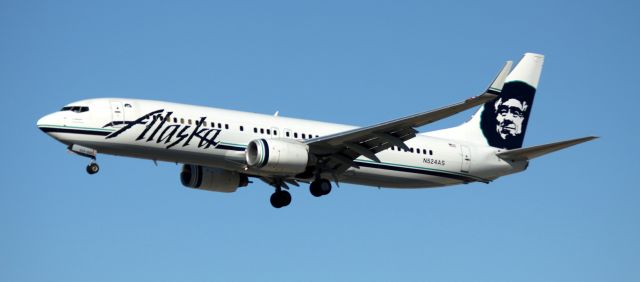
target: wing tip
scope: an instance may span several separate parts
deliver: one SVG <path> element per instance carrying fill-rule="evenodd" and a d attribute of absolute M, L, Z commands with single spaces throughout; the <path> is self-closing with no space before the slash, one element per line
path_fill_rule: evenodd
<path fill-rule="evenodd" d="M 471 97 L 465 100 L 465 102 L 470 103 L 474 103 L 481 104 L 488 101 L 492 100 L 498 97 L 498 95 L 487 92 L 485 92 L 480 95 Z"/>

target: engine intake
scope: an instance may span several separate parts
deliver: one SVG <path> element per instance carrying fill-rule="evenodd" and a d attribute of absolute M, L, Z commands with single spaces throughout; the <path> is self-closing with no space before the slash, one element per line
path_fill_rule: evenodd
<path fill-rule="evenodd" d="M 184 164 L 180 176 L 181 182 L 184 186 L 192 188 L 210 191 L 231 193 L 236 191 L 240 187 L 244 187 L 248 185 L 249 181 L 246 175 L 235 172 L 222 169 L 199 166 L 200 165 L 192 165 Z"/>
<path fill-rule="evenodd" d="M 297 174 L 305 171 L 309 160 L 309 149 L 307 145 L 293 140 L 269 139 L 257 139 L 250 142 L 247 147 L 245 155 L 247 163 L 250 167 L 273 173 Z"/>

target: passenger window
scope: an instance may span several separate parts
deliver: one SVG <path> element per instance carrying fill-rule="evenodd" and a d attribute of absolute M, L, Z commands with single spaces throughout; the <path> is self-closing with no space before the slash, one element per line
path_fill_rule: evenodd
<path fill-rule="evenodd" d="M 306 139 L 306 136 L 303 132 L 301 136 L 302 136 L 302 139 Z"/>
<path fill-rule="evenodd" d="M 433 151 L 431 150 L 429 150 L 429 155 L 433 155 Z"/>
<path fill-rule="evenodd" d="M 285 133 L 286 137 L 290 137 L 290 132 L 286 131 L 288 132 Z"/>
<path fill-rule="evenodd" d="M 278 134 L 276 130 L 274 130 L 273 133 L 276 137 Z"/>
<path fill-rule="evenodd" d="M 294 138 L 298 138 L 298 133 L 296 132 L 294 132 Z"/>
<path fill-rule="evenodd" d="M 253 129 L 254 133 L 257 133 L 258 132 L 257 128 L 254 127 Z"/>
<path fill-rule="evenodd" d="M 222 129 L 222 124 L 220 123 L 218 123 L 218 128 Z"/>
<path fill-rule="evenodd" d="M 192 120 L 190 119 L 188 119 L 188 124 L 191 125 L 192 124 Z"/>
<path fill-rule="evenodd" d="M 212 128 L 215 128 L 215 123 L 213 122 L 211 122 L 210 125 Z"/>
<path fill-rule="evenodd" d="M 262 134 L 264 134 L 264 130 L 262 127 L 260 130 L 261 135 Z"/>
<path fill-rule="evenodd" d="M 266 132 L 269 136 L 271 133 L 270 129 L 267 129 Z"/>
<path fill-rule="evenodd" d="M 229 125 L 227 124 L 225 124 L 225 129 L 229 129 Z"/>
<path fill-rule="evenodd" d="M 243 131 L 243 126 L 239 126 L 240 131 Z"/>
<path fill-rule="evenodd" d="M 181 118 L 180 121 L 181 124 L 184 124 L 184 118 Z"/>

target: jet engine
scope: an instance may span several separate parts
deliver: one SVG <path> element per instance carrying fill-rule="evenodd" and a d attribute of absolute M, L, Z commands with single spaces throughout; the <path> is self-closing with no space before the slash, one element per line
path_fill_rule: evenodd
<path fill-rule="evenodd" d="M 294 140 L 278 139 L 257 139 L 250 142 L 247 147 L 245 154 L 246 161 L 249 166 L 267 172 L 287 174 L 294 175 L 305 171 L 309 160 L 309 149 L 307 145 Z"/>
<path fill-rule="evenodd" d="M 210 191 L 231 193 L 229 192 L 235 192 L 238 188 L 247 186 L 249 182 L 246 175 L 235 172 L 222 169 L 185 164 L 182 169 L 180 176 L 181 182 L 184 186 L 192 188 Z"/>

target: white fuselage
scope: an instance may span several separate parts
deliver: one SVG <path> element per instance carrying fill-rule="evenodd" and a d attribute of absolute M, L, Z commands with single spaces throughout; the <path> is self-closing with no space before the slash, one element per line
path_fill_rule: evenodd
<path fill-rule="evenodd" d="M 319 136 L 323 136 L 357 128 L 353 126 L 189 105 L 166 102 L 120 98 L 106 98 L 78 101 L 66 107 L 87 107 L 86 110 L 67 110 L 49 114 L 38 121 L 38 126 L 54 138 L 68 145 L 75 144 L 95 149 L 100 153 L 162 161 L 207 166 L 240 172 L 252 176 L 273 176 L 258 170 L 246 167 L 244 150 L 249 142 L 256 139 L 280 138 L 297 140 L 303 142 Z M 357 158 L 352 167 L 338 177 L 338 181 L 378 187 L 403 188 L 426 188 L 473 182 L 488 182 L 501 176 L 521 171 L 526 168 L 528 162 L 506 162 L 496 156 L 498 149 L 483 145 L 421 134 L 405 143 L 412 149 L 407 151 L 394 147 L 375 154 L 381 160 L 376 162 L 364 157 Z"/>

